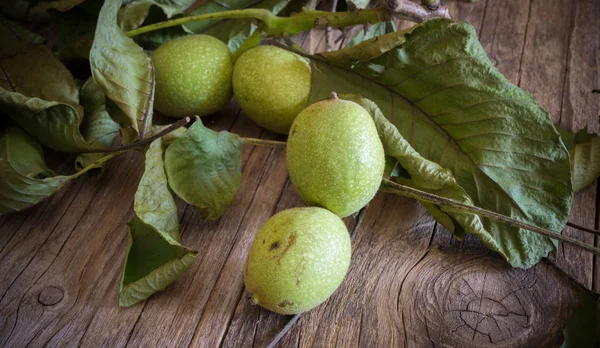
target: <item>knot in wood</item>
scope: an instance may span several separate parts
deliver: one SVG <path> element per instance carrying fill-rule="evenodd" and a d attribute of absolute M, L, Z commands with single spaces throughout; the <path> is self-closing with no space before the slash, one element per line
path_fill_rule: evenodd
<path fill-rule="evenodd" d="M 486 345 L 506 344 L 517 340 L 523 335 L 530 331 L 530 318 L 532 314 L 531 299 L 526 286 L 513 277 L 493 275 L 487 275 L 477 272 L 464 274 L 462 278 L 457 278 L 451 288 L 447 303 L 446 322 L 452 329 L 453 334 L 460 336 L 465 344 Z"/>
<path fill-rule="evenodd" d="M 54 305 L 58 303 L 63 299 L 64 295 L 64 291 L 58 287 L 52 286 L 48 286 L 41 290 L 38 296 L 38 302 L 44 306 L 50 306 Z"/>

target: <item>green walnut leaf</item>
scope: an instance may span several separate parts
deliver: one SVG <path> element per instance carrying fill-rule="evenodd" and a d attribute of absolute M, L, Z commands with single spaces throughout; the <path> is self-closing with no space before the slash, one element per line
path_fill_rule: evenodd
<path fill-rule="evenodd" d="M 153 141 L 146 151 L 144 173 L 139 183 L 134 202 L 134 209 L 136 216 L 130 221 L 129 230 L 128 248 L 119 297 L 120 306 L 130 306 L 147 298 L 157 291 L 164 289 L 189 267 L 197 256 L 197 251 L 185 248 L 179 242 L 179 228 L 176 205 L 168 186 L 164 165 L 164 152 L 169 143 L 181 135 L 182 131 L 176 131 L 160 139 Z"/>
<path fill-rule="evenodd" d="M 31 207 L 52 195 L 71 180 L 96 167 L 113 156 L 105 157 L 72 176 L 58 176 L 48 169 L 45 163 L 41 146 L 21 129 L 12 127 L 5 130 L 4 134 L 0 138 L 0 215 L 7 213 L 19 211 Z"/>
<path fill-rule="evenodd" d="M 177 195 L 197 209 L 205 220 L 212 220 L 220 218 L 236 196 L 241 180 L 241 156 L 242 146 L 241 139 L 236 135 L 225 131 L 217 132 L 210 130 L 203 125 L 198 117 L 195 123 L 181 136 L 174 141 L 167 149 L 165 155 L 165 167 L 169 185 Z"/>
<path fill-rule="evenodd" d="M 165 140 L 161 138 L 153 141 L 145 153 L 145 166 L 144 173 L 139 183 L 134 202 L 134 210 L 140 219 L 157 230 L 167 234 L 175 240 L 179 240 L 179 227 L 177 215 L 177 208 L 171 192 L 169 188 L 164 166 L 164 152 L 166 147 Z"/>
<path fill-rule="evenodd" d="M 600 176 L 600 137 L 596 134 L 587 133 L 585 129 L 573 134 L 557 126 L 557 128 L 561 135 L 562 139 L 570 153 L 571 161 L 573 191 L 577 192 L 591 184 Z"/>
<path fill-rule="evenodd" d="M 0 109 L 16 123 L 43 144 L 58 150 L 66 152 L 74 152 L 94 148 L 87 144 L 79 130 L 82 120 L 82 108 L 78 104 L 78 91 L 72 76 L 62 63 L 57 59 L 49 49 L 38 43 L 38 39 L 33 35 L 23 35 L 24 30 L 17 31 L 14 26 L 10 26 L 3 23 L 0 27 L 0 36 L 6 44 L 0 47 L 0 67 L 4 77 L 0 82 Z"/>
<path fill-rule="evenodd" d="M 120 128 L 119 124 L 112 119 L 106 110 L 105 97 L 103 91 L 96 85 L 91 77 L 81 88 L 81 101 L 85 114 L 81 128 L 86 143 L 92 147 L 99 148 L 107 148 L 111 147 L 115 137 L 119 134 Z M 83 153 L 78 156 L 75 163 L 76 169 L 80 170 L 95 162 L 106 155 L 102 153 Z"/>
<path fill-rule="evenodd" d="M 562 143 L 545 110 L 527 93 L 511 83 L 495 69 L 478 40 L 474 29 L 470 24 L 442 19 L 434 19 L 419 25 L 393 48 L 375 58 L 361 59 L 359 51 L 345 53 L 358 59 L 344 64 L 329 62 L 326 55 L 312 57 L 313 71 L 311 97 L 313 101 L 325 98 L 333 91 L 340 93 L 359 94 L 375 102 L 389 121 L 422 157 L 450 170 L 457 182 L 476 206 L 489 210 L 557 232 L 561 231 L 568 218 L 573 195 L 568 152 Z M 498 248 L 513 266 L 528 268 L 555 249 L 555 243 L 549 238 L 482 217 L 482 226 L 498 245 Z M 460 225 L 468 232 L 475 233 L 478 228 Z M 358 50 L 359 45 L 346 50 Z"/>
<path fill-rule="evenodd" d="M 197 251 L 183 247 L 179 242 L 168 234 L 158 231 L 151 225 L 144 223 L 137 215 L 129 222 L 127 254 L 119 294 L 119 306 L 126 307 L 141 302 L 156 292 L 163 290 L 189 268 L 198 255 Z"/>
<path fill-rule="evenodd" d="M 117 24 L 117 14 L 121 5 L 121 0 L 106 0 L 99 14 L 94 40 L 90 54 L 90 62 L 93 78 L 109 99 L 113 101 L 123 113 L 124 117 L 115 118 L 122 128 L 129 127 L 136 133 L 144 134 L 149 131 L 152 121 L 153 102 L 155 81 L 151 60 L 137 44 L 123 33 Z M 108 112 L 114 117 L 113 112 Z"/>

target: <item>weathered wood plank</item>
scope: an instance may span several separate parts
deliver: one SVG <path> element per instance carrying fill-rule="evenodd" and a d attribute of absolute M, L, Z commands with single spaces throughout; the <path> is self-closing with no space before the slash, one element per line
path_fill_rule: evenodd
<path fill-rule="evenodd" d="M 480 33 L 480 40 L 488 55 L 499 71 L 515 84 L 519 83 L 521 63 L 525 44 L 525 40 L 531 15 L 530 10 L 531 0 L 516 1 L 512 0 L 504 0 L 494 1 L 488 0 L 489 3 L 485 9 L 484 18 Z"/>
<path fill-rule="evenodd" d="M 558 122 L 560 118 L 565 76 L 567 65 L 570 30 L 573 24 L 574 2 L 569 0 L 552 0 L 546 1 L 532 0 L 530 4 L 529 20 L 526 26 L 525 38 L 519 73 L 518 85 L 527 91 L 543 106 L 548 110 L 553 121 Z"/>
<path fill-rule="evenodd" d="M 590 71 L 584 72 L 572 65 L 584 63 L 576 60 L 584 54 L 582 45 L 573 45 L 574 40 L 581 42 L 579 27 L 592 24 L 577 23 L 576 18 L 577 7 L 581 6 L 585 7 L 583 2 L 563 1 L 541 1 L 533 0 L 530 7 L 530 16 L 521 65 L 519 82 L 521 87 L 528 91 L 550 112 L 550 116 L 554 122 L 566 126 L 575 124 L 574 119 L 586 120 L 587 116 L 574 114 L 573 106 L 582 111 L 590 111 L 594 104 L 581 105 L 576 98 L 584 98 L 580 90 L 586 84 Z M 593 256 L 568 245 L 561 244 L 557 253 L 558 264 L 585 286 L 591 287 L 592 279 Z M 575 222 L 584 225 L 593 225 L 596 213 L 595 202 L 595 190 L 589 189 L 583 192 L 576 194 L 570 219 Z M 567 227 L 563 234 L 577 238 L 587 243 L 593 243 L 593 236 Z M 538 13 L 545 13 L 540 17 Z M 572 79 L 576 76 L 577 81 Z"/>
<path fill-rule="evenodd" d="M 448 6 L 449 12 L 452 18 L 457 20 L 466 21 L 473 25 L 476 30 L 480 33 L 484 22 L 484 18 L 485 10 L 489 3 L 493 1 L 495 5 L 499 0 L 480 0 L 475 3 L 465 3 L 461 1 L 456 1 L 448 2 Z"/>
<path fill-rule="evenodd" d="M 125 309 L 117 308 L 116 294 L 125 251 L 126 222 L 130 219 L 133 193 L 141 172 L 141 156 L 136 152 L 114 160 L 101 178 L 81 178 L 45 202 L 23 213 L 0 216 L 0 345 L 14 347 L 29 346 L 251 346 L 264 347 L 291 317 L 277 315 L 247 303 L 243 290 L 243 266 L 248 248 L 259 226 L 276 211 L 303 204 L 287 178 L 283 149 L 245 147 L 243 154 L 243 187 L 223 219 L 207 223 L 192 209 L 179 202 L 183 244 L 200 250 L 201 256 L 187 272 L 167 290 L 138 305 Z M 434 222 L 418 202 L 381 193 L 370 205 L 354 242 L 351 270 L 339 290 L 323 305 L 303 315 L 282 340 L 279 346 L 518 346 L 556 346 L 561 342 L 560 329 L 577 301 L 571 283 L 545 262 L 530 270 L 513 270 L 471 236 L 460 242 Z M 452 16 L 470 21 L 480 33 L 482 43 L 499 69 L 514 82 L 531 91 L 562 125 L 578 130 L 587 125 L 597 132 L 598 97 L 585 92 L 598 87 L 598 62 L 600 5 L 597 1 L 481 0 L 476 4 L 451 2 Z M 221 118 L 203 120 L 215 129 L 228 129 L 247 136 L 273 138 L 249 120 L 232 104 Z M 592 256 L 565 247 L 559 251 L 559 261 L 579 280 L 592 285 Z M 591 228 L 596 220 L 596 189 L 594 185 L 576 197 L 572 219 Z M 326 50 L 328 42 L 323 30 L 300 43 L 312 51 Z M 335 43 L 341 32 L 331 30 L 329 44 Z M 599 288 L 600 281 L 596 275 L 593 286 Z M 566 230 L 569 235 L 583 235 Z"/>
<path fill-rule="evenodd" d="M 116 276 L 118 267 L 110 257 L 125 242 L 124 236 L 106 241 L 106 232 L 116 229 L 120 231 L 124 228 L 131 203 L 131 199 L 121 200 L 121 196 L 131 197 L 135 191 L 135 185 L 139 176 L 134 173 L 141 163 L 139 156 L 132 153 L 123 156 L 109 165 L 104 175 L 98 179 L 81 179 L 45 203 L 48 212 L 19 246 L 8 249 L 8 253 L 2 257 L 0 264 L 4 265 L 23 251 L 23 244 L 40 244 L 30 261 L 23 265 L 17 261 L 14 265 L 22 265 L 23 269 L 16 280 L 7 289 L 1 302 L 2 311 L 7 315 L 1 315 L 3 345 L 11 347 L 23 346 L 30 343 L 34 346 L 59 345 L 66 340 L 77 342 L 80 333 L 93 313 L 93 309 L 104 301 L 116 306 L 114 294 L 110 300 L 94 298 L 92 294 L 99 291 L 111 282 L 103 282 L 102 270 L 113 268 L 111 275 Z M 101 248 L 103 241 L 107 242 L 106 248 Z M 43 295 L 51 295 L 49 301 Z M 79 307 L 84 310 L 72 310 Z"/>
<path fill-rule="evenodd" d="M 600 42 L 599 35 L 593 32 L 600 33 L 600 2 L 591 0 L 572 2 L 573 10 L 569 38 L 567 65 L 561 102 L 560 126 L 572 131 L 578 131 L 587 127 L 588 131 L 599 132 L 597 116 L 600 109 L 600 98 L 592 94 L 591 90 L 598 87 L 599 73 L 597 62 L 597 52 Z M 585 253 L 570 245 L 563 245 L 556 256 L 560 266 L 572 275 L 587 288 L 592 288 L 594 280 L 594 256 L 589 253 Z M 571 222 L 594 229 L 597 213 L 597 184 L 594 183 L 575 195 L 570 218 Z M 593 245 L 595 239 L 593 235 L 567 227 L 563 233 Z"/>

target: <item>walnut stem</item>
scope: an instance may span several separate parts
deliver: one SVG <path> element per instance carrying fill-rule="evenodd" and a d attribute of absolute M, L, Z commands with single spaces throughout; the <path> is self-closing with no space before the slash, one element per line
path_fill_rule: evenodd
<path fill-rule="evenodd" d="M 96 149 L 87 150 L 79 151 L 79 153 L 101 153 L 120 152 L 144 146 L 163 136 L 168 134 L 179 128 L 184 126 L 190 122 L 190 118 L 187 117 L 171 125 L 159 132 L 151 136 L 135 142 L 122 146 L 114 148 Z"/>

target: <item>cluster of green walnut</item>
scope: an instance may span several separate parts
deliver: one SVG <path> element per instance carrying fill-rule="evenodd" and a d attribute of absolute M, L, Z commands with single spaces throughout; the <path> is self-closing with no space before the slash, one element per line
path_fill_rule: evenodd
<path fill-rule="evenodd" d="M 308 105 L 311 85 L 311 66 L 305 58 L 281 48 L 270 46 L 261 46 L 245 51 L 233 65 L 229 48 L 218 39 L 205 35 L 194 35 L 170 41 L 153 52 L 152 57 L 156 77 L 155 109 L 172 117 L 203 116 L 219 111 L 234 94 L 243 111 L 262 127 L 280 134 L 289 134 L 286 149 L 286 156 L 290 179 L 301 196 L 310 207 L 288 209 L 273 216 L 263 225 L 255 237 L 247 258 L 244 275 L 245 285 L 254 303 L 272 311 L 283 314 L 294 314 L 310 310 L 325 301 L 341 284 L 349 268 L 351 253 L 351 242 L 348 230 L 341 219 L 357 212 L 373 198 L 379 188 L 384 169 L 384 151 L 372 118 L 364 108 L 353 102 L 335 97 Z"/>

